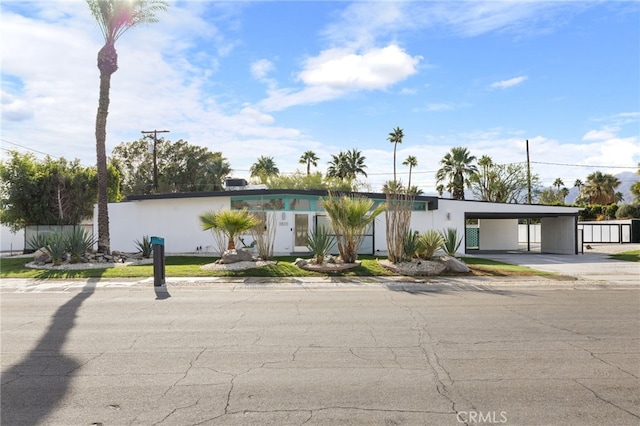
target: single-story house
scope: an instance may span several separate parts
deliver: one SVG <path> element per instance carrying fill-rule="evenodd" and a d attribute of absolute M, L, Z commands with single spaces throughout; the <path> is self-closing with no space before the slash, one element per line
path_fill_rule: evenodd
<path fill-rule="evenodd" d="M 326 191 L 314 190 L 241 189 L 229 191 L 190 193 L 172 193 L 129 196 L 125 202 L 108 204 L 110 223 L 110 243 L 112 250 L 136 252 L 136 240 L 142 240 L 143 236 L 156 236 L 165 238 L 165 249 L 167 253 L 183 253 L 200 251 L 215 253 L 217 249 L 212 234 L 203 230 L 198 216 L 209 211 L 246 208 L 250 211 L 275 214 L 276 226 L 274 245 L 274 255 L 308 254 L 305 239 L 308 232 L 329 221 L 320 200 L 328 195 Z M 467 224 L 473 221 L 479 225 L 479 250 L 515 250 L 519 249 L 518 236 L 518 221 L 524 219 L 539 219 L 541 225 L 540 251 L 545 253 L 578 254 L 578 240 L 577 225 L 579 208 L 572 207 L 513 204 L 453 200 L 431 196 L 415 196 L 410 229 L 421 232 L 431 229 L 440 231 L 449 228 L 456 228 L 459 236 L 466 239 Z M 364 239 L 360 253 L 386 255 L 385 214 L 380 214 Z M 353 193 L 352 195 L 370 198 L 376 203 L 384 203 L 387 197 L 382 193 Z M 459 252 L 467 251 L 467 243 L 463 240 Z M 94 229 L 97 235 L 97 207 L 94 216 Z M 248 244 L 253 240 L 247 235 L 244 242 Z"/>

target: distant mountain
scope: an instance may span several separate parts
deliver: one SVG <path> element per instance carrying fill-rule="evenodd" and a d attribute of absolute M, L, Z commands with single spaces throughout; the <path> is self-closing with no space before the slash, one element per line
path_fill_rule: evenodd
<path fill-rule="evenodd" d="M 621 192 L 624 198 L 622 203 L 629 203 L 633 201 L 633 196 L 630 190 L 631 186 L 636 182 L 640 181 L 640 176 L 633 172 L 622 172 L 615 175 L 621 183 L 616 189 L 616 192 Z M 578 194 L 578 188 L 575 187 L 571 188 L 567 188 L 570 189 L 569 195 L 566 198 L 566 203 L 571 203 L 577 198 Z M 586 181 L 586 176 L 585 178 L 582 182 Z"/>

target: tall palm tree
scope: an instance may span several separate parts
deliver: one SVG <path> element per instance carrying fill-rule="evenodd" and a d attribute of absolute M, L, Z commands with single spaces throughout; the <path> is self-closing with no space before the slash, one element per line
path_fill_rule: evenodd
<path fill-rule="evenodd" d="M 411 187 L 411 183 L 412 169 L 413 167 L 417 167 L 418 163 L 417 157 L 409 155 L 402 164 L 406 166 L 409 166 L 409 173 L 408 184 L 407 188 L 410 189 Z"/>
<path fill-rule="evenodd" d="M 88 5 L 103 35 L 105 43 L 98 53 L 97 64 L 100 71 L 100 79 L 99 100 L 97 112 L 95 129 L 98 184 L 98 251 L 105 253 L 110 253 L 110 243 L 108 209 L 108 180 L 106 146 L 106 130 L 108 110 L 110 101 L 110 85 L 111 75 L 117 71 L 118 67 L 117 62 L 118 58 L 114 43 L 129 29 L 139 24 L 146 23 L 154 23 L 158 21 L 156 14 L 167 9 L 167 2 L 163 0 L 87 0 Z"/>
<path fill-rule="evenodd" d="M 616 203 L 615 188 L 620 185 L 619 179 L 610 174 L 604 174 L 599 171 L 597 171 L 587 176 L 587 181 L 583 187 L 585 196 L 589 198 L 589 204 L 597 204 L 606 205 Z"/>
<path fill-rule="evenodd" d="M 359 174 L 363 175 L 367 178 L 367 174 L 364 169 L 368 167 L 363 163 L 366 159 L 359 150 L 353 149 L 345 152 L 341 151 L 336 155 L 332 155 L 332 160 L 328 163 L 327 176 L 337 178 L 344 180 L 355 180 Z"/>
<path fill-rule="evenodd" d="M 241 210 L 224 210 L 216 212 L 213 211 L 205 213 L 199 216 L 203 230 L 207 230 L 216 229 L 220 231 L 228 237 L 228 241 L 227 250 L 233 250 L 236 248 L 235 241 L 236 237 L 248 230 L 261 223 L 261 222 L 254 214 L 250 213 L 245 209 Z"/>
<path fill-rule="evenodd" d="M 564 183 L 561 178 L 556 178 L 552 186 L 554 187 L 559 191 L 561 187 L 565 186 L 564 185 Z"/>
<path fill-rule="evenodd" d="M 403 133 L 403 129 L 397 127 L 388 135 L 390 136 L 386 139 L 390 142 L 394 144 L 393 165 L 394 175 L 394 182 L 396 179 L 396 148 L 398 143 L 402 144 L 403 139 L 404 135 Z"/>
<path fill-rule="evenodd" d="M 312 164 L 315 167 L 317 167 L 317 163 L 319 159 L 315 153 L 315 152 L 314 152 L 310 150 L 304 152 L 299 161 L 300 164 L 306 164 L 307 168 L 307 176 L 311 175 L 310 174 L 310 168 Z"/>
<path fill-rule="evenodd" d="M 469 151 L 464 147 L 453 147 L 450 152 L 446 154 L 440 162 L 442 166 L 436 173 L 437 184 L 448 180 L 447 189 L 451 191 L 453 199 L 464 200 L 465 179 L 478 172 L 476 165 L 472 164 L 477 158 L 474 156 L 470 155 Z M 467 179 L 466 183 L 469 187 L 469 180 Z"/>
<path fill-rule="evenodd" d="M 273 157 L 260 156 L 256 162 L 250 168 L 251 177 L 259 177 L 264 184 L 268 176 L 277 175 L 279 174 L 279 170 L 274 161 Z"/>

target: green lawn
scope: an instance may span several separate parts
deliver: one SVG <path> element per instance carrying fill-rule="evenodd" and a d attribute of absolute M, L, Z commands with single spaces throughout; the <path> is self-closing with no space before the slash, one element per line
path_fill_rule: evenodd
<path fill-rule="evenodd" d="M 296 257 L 289 256 L 277 257 L 277 264 L 239 271 L 216 271 L 200 269 L 202 265 L 211 263 L 216 259 L 212 257 L 190 256 L 166 256 L 166 277 L 292 277 L 351 276 L 356 277 L 391 276 L 396 275 L 380 265 L 375 256 L 360 256 L 361 265 L 352 269 L 339 272 L 323 273 L 304 270 L 292 264 Z M 0 259 L 0 278 L 36 278 L 40 279 L 53 278 L 76 279 L 97 278 L 144 278 L 153 277 L 153 264 L 99 269 L 69 270 L 47 270 L 29 269 L 24 266 L 31 258 L 22 257 L 16 258 L 5 257 Z M 553 274 L 511 264 L 486 259 L 465 257 L 461 259 L 466 262 L 472 270 L 472 275 L 495 276 L 545 276 Z"/>
<path fill-rule="evenodd" d="M 632 251 L 624 252 L 620 253 L 611 255 L 610 257 L 614 259 L 619 260 L 633 262 L 640 262 L 640 250 L 636 250 Z"/>

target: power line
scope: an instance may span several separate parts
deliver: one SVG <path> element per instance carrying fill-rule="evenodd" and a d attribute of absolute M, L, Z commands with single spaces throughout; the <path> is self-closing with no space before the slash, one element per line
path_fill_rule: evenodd
<path fill-rule="evenodd" d="M 61 157 L 57 156 L 41 151 L 22 145 L 9 141 L 3 138 L 2 141 L 3 142 L 22 148 L 27 150 L 30 151 L 49 156 L 55 158 L 59 158 Z M 11 150 L 4 148 L 2 148 L 6 151 L 11 151 Z"/>
<path fill-rule="evenodd" d="M 636 169 L 638 166 L 616 166 L 594 165 L 573 164 L 561 163 L 543 162 L 535 161 L 531 161 L 531 163 L 549 165 L 563 166 L 572 167 L 597 168 L 604 168 L 627 169 Z"/>

